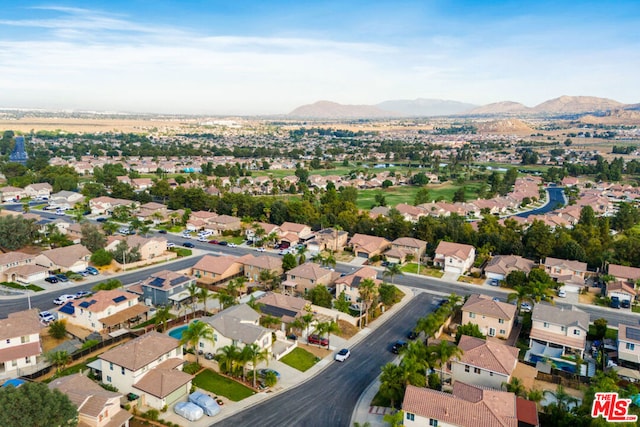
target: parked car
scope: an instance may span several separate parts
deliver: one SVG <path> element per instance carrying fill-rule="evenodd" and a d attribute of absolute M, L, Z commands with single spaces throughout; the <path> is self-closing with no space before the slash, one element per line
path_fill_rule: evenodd
<path fill-rule="evenodd" d="M 191 242 L 184 242 L 183 245 L 183 247 L 189 248 L 193 248 L 196 246 Z"/>
<path fill-rule="evenodd" d="M 499 286 L 499 280 L 495 279 L 492 279 L 489 281 L 489 285 L 492 286 Z"/>
<path fill-rule="evenodd" d="M 60 216 L 64 216 L 65 215 L 65 211 L 60 209 L 56 210 L 55 214 Z"/>
<path fill-rule="evenodd" d="M 530 312 L 532 311 L 532 307 L 530 303 L 524 302 L 520 304 L 520 310 L 524 312 Z"/>
<path fill-rule="evenodd" d="M 57 305 L 62 305 L 71 300 L 75 299 L 75 296 L 73 295 L 68 294 L 65 294 L 61 295 L 52 302 Z"/>
<path fill-rule="evenodd" d="M 78 299 L 90 296 L 92 293 L 88 291 L 79 291 L 74 295 L 75 299 Z"/>
<path fill-rule="evenodd" d="M 58 283 L 59 280 L 58 279 L 56 276 L 48 276 L 50 277 L 46 277 L 44 280 L 49 283 Z"/>
<path fill-rule="evenodd" d="M 214 239 L 213 240 L 209 240 L 208 243 L 211 244 L 218 244 L 219 242 L 218 240 Z"/>
<path fill-rule="evenodd" d="M 107 221 L 108 220 L 104 217 L 100 217 L 96 218 L 96 220 L 97 222 L 101 222 L 102 223 Z"/>
<path fill-rule="evenodd" d="M 263 247 L 259 247 L 255 249 L 257 250 L 255 251 L 264 252 L 267 250 Z"/>
<path fill-rule="evenodd" d="M 78 272 L 79 275 L 83 277 L 86 277 L 89 273 L 85 270 Z"/>
<path fill-rule="evenodd" d="M 275 374 L 275 375 L 278 380 L 280 379 L 280 373 L 272 369 L 267 368 L 257 369 L 257 375 L 262 378 L 266 376 L 267 374 L 271 372 Z"/>
<path fill-rule="evenodd" d="M 335 359 L 336 361 L 343 362 L 347 360 L 350 356 L 350 350 L 345 348 L 346 349 L 341 349 L 337 354 L 336 352 Z"/>
<path fill-rule="evenodd" d="M 170 248 L 172 248 L 176 246 L 175 243 L 171 242 L 168 242 L 167 245 L 168 250 Z"/>
<path fill-rule="evenodd" d="M 234 242 L 229 242 L 228 245 L 228 247 L 237 247 L 237 244 L 233 243 Z"/>
<path fill-rule="evenodd" d="M 626 299 L 622 299 L 624 300 L 621 300 L 620 305 L 621 308 L 630 308 L 630 300 Z"/>
<path fill-rule="evenodd" d="M 207 416 L 214 416 L 218 414 L 221 410 L 220 406 L 217 403 L 213 398 L 199 391 L 194 391 L 196 392 L 191 393 L 188 398 L 189 402 L 193 403 L 200 407 Z"/>
<path fill-rule="evenodd" d="M 167 230 L 165 229 L 159 229 L 158 232 L 160 234 L 167 234 Z"/>
<path fill-rule="evenodd" d="M 98 275 L 99 273 L 99 272 L 95 267 L 89 266 L 84 270 L 91 275 Z"/>
<path fill-rule="evenodd" d="M 558 292 L 558 297 L 565 298 L 566 296 L 566 291 L 564 289 L 560 289 Z"/>
<path fill-rule="evenodd" d="M 320 337 L 320 336 L 316 334 L 311 334 L 313 335 L 309 335 L 307 340 L 309 344 L 317 344 L 323 346 L 327 346 L 329 345 L 329 341 L 328 339 L 324 337 Z"/>
<path fill-rule="evenodd" d="M 619 297 L 615 296 L 612 296 L 611 299 L 610 307 L 612 308 L 619 309 L 620 307 L 620 301 Z"/>
<path fill-rule="evenodd" d="M 407 334 L 407 338 L 410 340 L 414 340 L 418 337 L 418 333 L 417 333 L 413 330 L 412 330 Z"/>
<path fill-rule="evenodd" d="M 55 320 L 55 318 L 53 314 L 48 311 L 43 311 L 39 313 L 40 322 L 49 323 Z"/>
<path fill-rule="evenodd" d="M 219 241 L 219 243 L 218 244 L 223 246 L 227 246 L 230 244 L 226 241 Z"/>
<path fill-rule="evenodd" d="M 69 280 L 69 278 L 64 274 L 56 274 L 55 276 L 57 277 L 59 281 L 64 282 L 68 282 Z"/>
<path fill-rule="evenodd" d="M 202 408 L 195 404 L 190 402 L 180 402 L 174 405 L 174 412 L 190 421 L 196 421 L 200 419 L 205 414 Z"/>
<path fill-rule="evenodd" d="M 406 341 L 398 340 L 393 344 L 391 348 L 391 352 L 395 354 L 399 354 L 402 349 L 408 346 L 408 344 Z"/>
<path fill-rule="evenodd" d="M 208 241 L 207 237 L 203 236 L 201 236 L 197 238 L 198 243 L 199 242 L 204 242 L 202 243 L 208 242 Z"/>

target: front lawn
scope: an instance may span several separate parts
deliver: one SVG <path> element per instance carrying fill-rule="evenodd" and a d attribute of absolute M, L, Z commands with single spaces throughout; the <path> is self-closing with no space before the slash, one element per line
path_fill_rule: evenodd
<path fill-rule="evenodd" d="M 0 285 L 15 289 L 24 290 L 25 288 L 31 290 L 35 292 L 38 292 L 44 290 L 44 289 L 38 286 L 31 284 L 27 285 L 23 285 L 13 282 L 1 282 Z"/>
<path fill-rule="evenodd" d="M 300 371 L 304 372 L 316 364 L 318 360 L 316 356 L 309 352 L 303 349 L 298 347 L 293 350 L 293 351 L 282 358 L 281 361 L 290 366 Z"/>
<path fill-rule="evenodd" d="M 224 396 L 231 400 L 236 402 L 244 399 L 256 393 L 249 388 L 229 378 L 223 376 L 209 369 L 203 371 L 194 378 L 193 384 L 216 395 Z"/>
<path fill-rule="evenodd" d="M 420 268 L 420 275 L 423 275 L 440 278 L 442 277 L 444 273 L 442 270 L 436 269 L 421 265 Z M 402 272 L 417 274 L 418 270 L 418 266 L 417 263 L 407 263 L 401 267 Z"/>

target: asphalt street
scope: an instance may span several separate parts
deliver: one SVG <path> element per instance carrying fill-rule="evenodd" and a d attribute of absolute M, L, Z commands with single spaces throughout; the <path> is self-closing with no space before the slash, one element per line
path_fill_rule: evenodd
<path fill-rule="evenodd" d="M 218 426 L 259 426 L 263 427 L 276 426 L 332 427 L 349 426 L 352 413 L 361 394 L 379 376 L 381 367 L 396 357 L 390 350 L 392 343 L 399 339 L 405 338 L 408 332 L 415 326 L 417 319 L 432 311 L 435 307 L 434 298 L 428 294 L 422 293 L 413 298 L 410 302 L 351 349 L 352 356 L 345 362 L 332 362 L 316 376 L 298 386 L 288 390 L 213 425 Z"/>

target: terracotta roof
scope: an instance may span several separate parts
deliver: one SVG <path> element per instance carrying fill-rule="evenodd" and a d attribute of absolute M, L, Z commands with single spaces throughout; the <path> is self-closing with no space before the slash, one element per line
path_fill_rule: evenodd
<path fill-rule="evenodd" d="M 126 368 L 132 371 L 138 370 L 156 360 L 161 356 L 181 346 L 178 340 L 167 335 L 152 331 L 140 337 L 121 345 L 111 349 L 99 356 L 99 358 L 107 362 L 111 362 L 115 364 Z"/>
<path fill-rule="evenodd" d="M 426 246 L 427 242 L 418 239 L 406 237 L 402 237 L 397 239 L 392 242 L 392 245 L 404 246 L 419 249 Z"/>
<path fill-rule="evenodd" d="M 252 343 L 258 340 L 265 334 L 270 333 L 270 330 L 254 323 L 260 319 L 260 314 L 245 304 L 240 304 L 226 309 L 213 316 L 200 318 L 201 320 L 209 324 L 220 334 L 230 339 L 241 341 L 246 344 Z"/>
<path fill-rule="evenodd" d="M 517 363 L 519 350 L 518 348 L 491 341 L 485 341 L 484 339 L 463 335 L 460 340 L 458 347 L 464 352 L 459 358 L 459 362 L 506 375 L 510 375 L 515 368 Z"/>
<path fill-rule="evenodd" d="M 573 260 L 568 260 L 558 259 L 550 257 L 547 257 L 544 262 L 545 267 L 560 267 L 569 269 L 578 272 L 587 272 L 587 263 L 582 262 Z"/>
<path fill-rule="evenodd" d="M 55 265 L 65 267 L 70 267 L 84 257 L 88 257 L 92 254 L 87 248 L 80 244 L 52 249 L 44 251 L 40 254 L 45 256 L 55 264 Z"/>
<path fill-rule="evenodd" d="M 180 359 L 168 359 L 152 369 L 137 382 L 132 386 L 135 388 L 159 398 L 164 398 L 190 382 L 193 378 L 193 376 L 175 368 L 177 363 L 179 362 L 178 366 L 185 362 Z"/>
<path fill-rule="evenodd" d="M 269 270 L 274 270 L 278 271 L 282 270 L 282 258 L 278 258 L 270 256 L 264 255 L 258 256 L 256 257 L 251 254 L 247 254 L 247 255 L 240 257 L 239 260 L 244 265 L 256 267 L 260 269 Z"/>
<path fill-rule="evenodd" d="M 608 274 L 615 277 L 628 279 L 629 280 L 636 280 L 640 279 L 640 268 L 619 265 L 613 264 L 609 264 L 608 269 Z"/>
<path fill-rule="evenodd" d="M 9 266 L 10 264 L 26 262 L 28 260 L 33 260 L 36 256 L 16 251 L 13 252 L 4 253 L 0 254 L 0 266 Z"/>
<path fill-rule="evenodd" d="M 468 298 L 467 302 L 463 305 L 462 310 L 488 316 L 493 318 L 504 319 L 513 319 L 518 308 L 514 305 L 497 301 L 495 301 L 489 296 L 477 294 L 473 294 Z"/>
<path fill-rule="evenodd" d="M 48 385 L 50 389 L 57 389 L 68 396 L 72 402 L 78 407 L 78 411 L 91 417 L 98 417 L 100 413 L 104 410 L 109 400 L 121 397 L 121 393 L 109 391 L 103 388 L 85 376 L 80 373 L 75 374 L 55 379 Z M 116 409 L 116 407 L 110 404 L 111 409 Z"/>
<path fill-rule="evenodd" d="M 436 255 L 450 256 L 458 258 L 464 260 L 468 259 L 474 249 L 474 247 L 470 245 L 455 243 L 451 242 L 441 241 L 438 245 L 435 251 Z"/>
<path fill-rule="evenodd" d="M 626 341 L 635 343 L 640 344 L 640 328 L 635 326 L 631 326 L 624 324 L 620 323 L 618 326 L 618 335 L 619 339 Z M 629 336 L 630 333 L 633 337 Z"/>
<path fill-rule="evenodd" d="M 298 234 L 303 231 L 306 229 L 304 228 L 309 228 L 307 225 L 303 224 L 296 223 L 290 222 L 285 222 L 280 226 L 280 230 L 284 233 L 288 232 L 292 232 Z"/>
<path fill-rule="evenodd" d="M 32 334 L 38 334 L 42 328 L 42 326 L 39 321 L 38 312 L 39 311 L 36 309 L 20 311 L 8 314 L 8 318 L 4 319 L 0 319 L 0 340 L 4 340 Z"/>
<path fill-rule="evenodd" d="M 234 264 L 239 262 L 238 258 L 230 256 L 221 256 L 205 255 L 191 268 L 194 270 L 198 270 L 215 273 L 216 274 L 224 274 Z"/>
<path fill-rule="evenodd" d="M 292 269 L 287 272 L 287 275 L 292 276 L 298 277 L 306 279 L 311 279 L 317 281 L 326 278 L 331 275 L 331 271 L 324 269 L 317 264 L 311 262 L 307 262 Z"/>
<path fill-rule="evenodd" d="M 358 250 L 363 250 L 369 253 L 371 253 L 388 246 L 390 243 L 387 239 L 380 237 L 362 234 L 356 234 L 350 239 L 350 244 L 355 247 L 356 245 Z"/>
<path fill-rule="evenodd" d="M 491 259 L 485 268 L 485 272 L 489 272 L 501 274 L 505 276 L 514 270 L 521 271 L 528 274 L 535 265 L 535 262 L 524 258 L 520 256 L 508 255 L 498 255 Z"/>
<path fill-rule="evenodd" d="M 0 363 L 21 359 L 31 356 L 38 355 L 42 353 L 39 340 L 32 342 L 0 349 Z"/>
<path fill-rule="evenodd" d="M 537 407 L 535 402 L 518 397 L 516 399 L 516 407 L 517 417 L 518 421 L 526 424 L 532 426 L 539 426 L 539 420 Z"/>
<path fill-rule="evenodd" d="M 85 310 L 97 313 L 103 312 L 105 310 L 110 307 L 120 305 L 126 301 L 138 301 L 139 295 L 119 289 L 114 289 L 112 290 L 103 290 L 97 292 L 90 297 L 85 299 L 71 301 L 76 309 L 82 308 Z M 79 305 L 87 301 L 90 304 L 85 307 Z"/>
<path fill-rule="evenodd" d="M 302 298 L 286 295 L 279 293 L 270 292 L 259 299 L 259 303 L 267 306 L 271 306 L 281 308 L 292 311 L 299 312 L 303 311 L 305 307 L 310 303 Z"/>
<path fill-rule="evenodd" d="M 638 294 L 634 287 L 625 282 L 619 281 L 615 281 L 607 284 L 606 286 L 607 292 L 622 292 L 634 297 Z"/>
<path fill-rule="evenodd" d="M 484 400 L 476 401 L 468 401 L 456 395 L 419 387 L 407 385 L 402 408 L 405 412 L 412 413 L 425 418 L 437 420 L 444 424 L 467 427 L 482 427 L 486 426 L 517 427 L 515 394 L 506 392 L 494 392 L 489 398 L 487 394 L 487 404 Z M 501 408 L 497 412 L 495 408 Z"/>
<path fill-rule="evenodd" d="M 8 275 L 12 273 L 15 273 L 20 276 L 25 277 L 36 274 L 48 271 L 49 270 L 45 267 L 32 264 L 26 264 L 28 265 L 23 265 L 11 268 L 5 270 L 4 274 Z"/>
<path fill-rule="evenodd" d="M 363 267 L 348 275 L 338 278 L 335 283 L 338 284 L 344 284 L 348 286 L 358 287 L 362 280 L 367 279 L 372 279 L 375 283 L 379 285 L 382 281 L 376 278 L 377 274 L 376 270 L 370 267 Z"/>

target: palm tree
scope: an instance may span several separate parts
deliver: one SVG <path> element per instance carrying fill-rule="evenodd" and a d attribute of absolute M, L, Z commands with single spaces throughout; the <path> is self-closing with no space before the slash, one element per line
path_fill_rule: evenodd
<path fill-rule="evenodd" d="M 339 333 L 341 330 L 337 322 L 333 321 L 327 322 L 320 322 L 316 325 L 315 332 L 322 338 L 325 334 L 328 337 L 327 342 L 327 347 L 329 350 L 330 344 L 330 337 L 331 333 Z"/>
<path fill-rule="evenodd" d="M 306 333 L 307 339 L 308 341 L 309 333 L 309 327 L 313 321 L 314 319 L 313 313 L 308 313 L 295 319 L 290 325 L 295 328 L 302 330 L 306 329 Z"/>
<path fill-rule="evenodd" d="M 143 225 L 139 227 L 139 234 L 145 237 L 148 235 L 151 229 L 152 228 L 148 225 Z"/>
<path fill-rule="evenodd" d="M 424 377 L 425 385 L 428 384 L 428 380 L 429 370 L 434 363 L 433 360 L 433 355 L 429 354 L 428 347 L 421 340 L 412 342 L 402 350 L 403 357 L 406 359 L 412 359 L 415 363 L 424 368 L 425 373 Z M 419 384 L 412 384 L 417 386 Z"/>
<path fill-rule="evenodd" d="M 325 259 L 321 252 L 316 253 L 311 259 L 311 261 L 319 264 L 323 266 L 324 266 L 325 260 Z"/>
<path fill-rule="evenodd" d="M 199 357 L 198 346 L 200 341 L 204 340 L 214 343 L 214 335 L 213 330 L 206 322 L 198 321 L 194 321 L 189 324 L 186 330 L 185 329 L 180 340 L 180 344 L 189 344 L 194 350 L 196 357 L 196 363 L 199 363 Z"/>
<path fill-rule="evenodd" d="M 253 370 L 253 387 L 256 388 L 257 378 L 257 364 L 262 361 L 267 362 L 268 364 L 269 357 L 269 353 L 268 349 L 262 349 L 255 343 L 245 346 L 242 351 L 248 357 L 252 364 Z"/>
<path fill-rule="evenodd" d="M 554 397 L 555 401 L 545 407 L 545 412 L 550 413 L 554 413 L 560 416 L 565 414 L 570 411 L 570 405 L 574 404 L 574 406 L 578 404 L 578 399 L 570 395 L 564 391 L 564 387 L 562 385 L 558 385 L 555 392 L 547 390 L 543 391 L 543 395 L 551 394 Z"/>
<path fill-rule="evenodd" d="M 255 245 L 257 240 L 262 240 L 262 238 L 265 234 L 266 232 L 264 228 L 259 224 L 255 222 L 252 226 L 254 232 L 254 236 L 253 241 L 255 247 Z"/>
<path fill-rule="evenodd" d="M 513 376 L 510 383 L 506 382 L 502 382 L 501 386 L 505 388 L 507 392 L 511 392 L 515 394 L 519 397 L 526 398 L 527 392 L 526 394 L 526 389 L 524 385 L 519 378 Z"/>
<path fill-rule="evenodd" d="M 272 290 L 278 287 L 280 283 L 281 277 L 275 271 L 271 270 L 262 270 L 259 275 L 259 281 L 262 283 L 266 290 Z"/>
<path fill-rule="evenodd" d="M 280 318 L 274 316 L 268 315 L 263 315 L 260 320 L 260 323 L 263 327 L 267 328 L 271 328 L 277 326 L 279 326 L 282 322 Z"/>
<path fill-rule="evenodd" d="M 425 332 L 425 345 L 428 345 L 428 341 L 439 329 L 442 324 L 437 317 L 432 314 L 425 316 L 418 319 L 416 327 L 414 329 L 417 333 L 421 332 Z"/>
<path fill-rule="evenodd" d="M 61 370 L 72 361 L 72 357 L 68 352 L 64 350 L 58 351 L 51 351 L 45 354 L 47 361 L 56 366 L 56 373 L 60 373 Z"/>
<path fill-rule="evenodd" d="M 187 286 L 187 290 L 189 293 L 190 298 L 191 302 L 192 313 L 195 319 L 196 306 L 199 298 L 200 290 L 200 289 L 195 282 L 193 282 Z"/>
<path fill-rule="evenodd" d="M 239 276 L 232 280 L 228 283 L 226 288 L 228 292 L 234 299 L 234 303 L 237 302 L 237 298 L 238 298 L 242 289 L 244 289 L 244 286 L 247 280 L 246 276 Z"/>
<path fill-rule="evenodd" d="M 154 323 L 157 327 L 159 323 L 161 326 L 161 331 L 165 333 L 167 321 L 173 317 L 170 311 L 171 307 L 169 305 L 165 305 L 158 308 L 155 316 Z"/>
<path fill-rule="evenodd" d="M 543 392 L 539 389 L 536 388 L 529 390 L 526 396 L 527 400 L 529 400 L 535 402 L 537 407 L 539 408 L 540 403 L 544 397 L 544 396 Z"/>
<path fill-rule="evenodd" d="M 119 228 L 118 224 L 112 221 L 107 221 L 102 224 L 103 231 L 104 229 L 105 234 L 109 235 L 113 235 Z"/>
<path fill-rule="evenodd" d="M 378 293 L 378 288 L 373 279 L 367 278 L 361 282 L 358 288 L 359 290 L 360 297 L 365 307 L 365 323 L 369 324 L 368 323 L 368 317 L 369 309 L 373 302 L 376 298 Z"/>
<path fill-rule="evenodd" d="M 203 302 L 203 306 L 205 314 L 206 316 L 208 313 L 207 306 L 207 302 L 210 298 L 215 299 L 215 297 L 213 293 L 209 291 L 210 290 L 205 287 L 201 287 L 198 292 L 197 297 L 199 300 Z"/>
<path fill-rule="evenodd" d="M 553 298 L 555 296 L 555 292 L 548 283 L 535 281 L 531 283 L 530 282 L 528 287 L 530 291 L 531 298 L 536 302 L 540 302 L 542 300 L 546 301 L 553 305 L 555 305 Z"/>
<path fill-rule="evenodd" d="M 463 301 L 462 297 L 454 293 L 451 293 L 448 298 L 448 300 L 447 304 L 453 309 L 454 309 Z"/>
<path fill-rule="evenodd" d="M 247 303 L 248 306 L 254 310 L 260 313 L 261 311 L 261 307 L 263 307 L 265 305 L 257 301 L 253 295 L 252 295 L 250 299 Z"/>
<path fill-rule="evenodd" d="M 297 250 L 296 254 L 298 255 L 298 265 L 301 265 L 305 263 L 306 259 L 306 254 L 305 256 L 306 248 L 302 245 L 300 245 Z"/>
<path fill-rule="evenodd" d="M 463 351 L 458 347 L 454 345 L 450 345 L 450 343 L 442 339 L 439 344 L 429 347 L 427 353 L 432 355 L 435 363 L 440 369 L 441 379 L 441 384 L 444 384 L 444 367 L 448 362 L 451 358 L 456 357 L 462 355 Z"/>
<path fill-rule="evenodd" d="M 531 296 L 531 289 L 527 286 L 522 285 L 518 285 L 514 287 L 515 292 L 508 295 L 507 301 L 510 302 L 515 300 L 519 309 L 523 302 L 529 302 L 533 303 L 533 299 Z"/>
<path fill-rule="evenodd" d="M 388 363 L 381 368 L 380 384 L 381 383 L 379 391 L 383 396 L 389 399 L 391 407 L 395 407 L 396 403 L 400 401 L 404 392 L 405 385 L 403 381 L 403 368 L 400 366 L 393 363 Z"/>
<path fill-rule="evenodd" d="M 225 373 L 233 373 L 234 367 L 240 356 L 240 351 L 236 346 L 232 345 L 228 345 L 218 349 L 217 352 L 219 356 L 218 360 L 221 371 Z"/>
<path fill-rule="evenodd" d="M 395 276 L 402 275 L 403 273 L 400 266 L 398 264 L 392 263 L 386 267 L 384 273 L 383 271 L 383 276 L 386 277 L 390 277 L 391 279 L 391 283 L 394 284 L 393 280 Z"/>
<path fill-rule="evenodd" d="M 324 261 L 326 265 L 331 267 L 334 268 L 335 268 L 337 261 L 333 253 L 332 252 L 328 254 Z"/>

